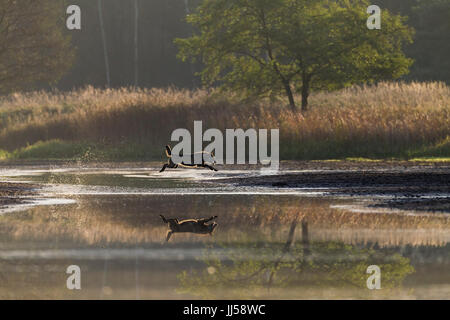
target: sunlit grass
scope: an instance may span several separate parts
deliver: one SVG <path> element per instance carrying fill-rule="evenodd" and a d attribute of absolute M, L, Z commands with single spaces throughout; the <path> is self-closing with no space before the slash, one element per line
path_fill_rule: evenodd
<path fill-rule="evenodd" d="M 161 150 L 153 150 L 144 145 L 129 143 L 107 144 L 102 144 L 98 142 L 64 141 L 56 139 L 45 141 L 39 141 L 32 145 L 20 148 L 10 152 L 0 150 L 0 160 L 17 159 L 22 159 L 33 160 L 40 159 L 57 160 L 61 159 L 70 160 L 95 161 L 124 160 L 122 159 L 133 160 L 155 158 L 159 155 Z M 4 155 L 2 159 L 2 154 Z"/>
<path fill-rule="evenodd" d="M 0 149 L 0 160 L 4 160 L 10 158 L 11 156 L 12 155 L 8 152 Z"/>
<path fill-rule="evenodd" d="M 354 87 L 335 92 L 321 92 L 313 94 L 310 99 L 311 110 L 305 113 L 293 112 L 287 108 L 285 101 L 243 101 L 237 96 L 220 94 L 214 91 L 200 90 L 194 91 L 170 89 L 95 89 L 91 87 L 69 92 L 41 92 L 14 94 L 0 99 L 0 148 L 9 152 L 9 156 L 21 158 L 47 157 L 70 158 L 79 156 L 88 148 L 100 154 L 93 157 L 111 159 L 159 159 L 162 147 L 169 142 L 172 131 L 178 128 L 192 129 L 194 120 L 203 120 L 203 129 L 216 128 L 223 130 L 229 128 L 280 128 L 280 150 L 282 159 L 324 160 L 329 159 L 379 159 L 446 158 L 450 156 L 450 87 L 442 83 L 382 83 L 376 86 Z M 0 157 L 8 157 L 8 153 L 2 151 Z"/>
<path fill-rule="evenodd" d="M 418 162 L 450 162 L 450 157 L 432 157 L 430 158 L 417 158 L 409 159 L 409 161 Z"/>
<path fill-rule="evenodd" d="M 349 161 L 362 162 L 380 162 L 383 160 L 377 159 L 361 158 L 346 158 L 345 160 Z"/>

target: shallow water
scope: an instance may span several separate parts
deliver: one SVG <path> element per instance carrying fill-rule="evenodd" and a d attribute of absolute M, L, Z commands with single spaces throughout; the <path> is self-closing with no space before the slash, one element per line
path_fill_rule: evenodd
<path fill-rule="evenodd" d="M 54 167 L 50 169 L 30 166 L 22 169 L 4 167 L 0 171 L 0 179 L 10 181 L 30 181 L 42 184 L 41 195 L 32 198 L 24 205 L 0 209 L 0 298 L 100 299 L 256 298 L 290 299 L 303 298 L 390 298 L 449 299 L 450 292 L 450 219 L 448 214 L 372 207 L 378 196 L 339 196 L 327 194 L 324 188 L 289 188 L 240 186 L 216 180 L 239 177 L 253 177 L 272 173 L 255 170 L 222 170 L 216 173 L 205 170 L 176 170 L 158 174 L 157 167 L 145 168 L 128 167 L 100 168 Z M 168 218 L 199 218 L 217 216 L 218 226 L 212 235 L 174 234 L 169 242 L 165 242 L 167 227 L 162 221 L 160 214 Z M 81 269 L 81 290 L 69 290 L 66 286 L 66 267 L 77 264 Z M 377 264 L 381 270 L 381 290 L 367 289 L 367 268 Z M 293 168 L 282 173 L 297 172 Z"/>

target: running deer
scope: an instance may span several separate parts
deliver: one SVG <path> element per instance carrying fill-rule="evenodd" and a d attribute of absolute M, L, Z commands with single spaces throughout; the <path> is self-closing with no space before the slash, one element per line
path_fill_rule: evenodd
<path fill-rule="evenodd" d="M 168 145 L 164 148 L 166 148 L 166 156 L 168 157 L 168 161 L 159 172 L 164 172 L 166 168 L 176 168 L 180 167 L 189 168 L 207 168 L 214 171 L 219 171 L 212 166 L 217 163 L 214 157 L 214 152 L 210 153 L 204 151 L 188 155 L 191 159 L 190 164 L 187 164 L 184 162 L 175 163 L 173 160 L 171 147 Z M 196 165 L 194 159 L 196 154 L 201 154 L 202 162 Z M 181 154 L 180 157 L 184 157 Z"/>

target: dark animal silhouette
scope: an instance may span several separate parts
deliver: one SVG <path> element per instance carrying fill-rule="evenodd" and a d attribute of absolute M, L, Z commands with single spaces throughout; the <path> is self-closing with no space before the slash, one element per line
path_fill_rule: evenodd
<path fill-rule="evenodd" d="M 214 171 L 219 171 L 212 166 L 217 163 L 216 162 L 214 157 L 214 153 L 204 152 L 206 151 L 199 152 L 189 155 L 191 159 L 190 165 L 183 162 L 177 163 L 174 162 L 172 156 L 172 152 L 171 148 L 168 144 L 165 148 L 166 148 L 166 154 L 168 158 L 168 162 L 163 166 L 160 172 L 164 172 L 166 168 L 176 168 L 180 167 L 191 168 L 207 168 Z M 202 158 L 202 162 L 196 165 L 194 160 L 196 154 L 201 154 Z M 182 153 L 179 157 L 183 157 Z"/>
<path fill-rule="evenodd" d="M 211 235 L 214 230 L 217 227 L 218 223 L 207 224 L 207 222 L 211 221 L 217 218 L 217 215 L 209 218 L 199 219 L 190 219 L 179 221 L 175 218 L 176 219 L 167 219 L 162 215 L 160 215 L 163 221 L 168 224 L 169 229 L 166 237 L 166 241 L 169 241 L 170 237 L 175 233 L 186 233 L 205 234 L 209 234 Z"/>

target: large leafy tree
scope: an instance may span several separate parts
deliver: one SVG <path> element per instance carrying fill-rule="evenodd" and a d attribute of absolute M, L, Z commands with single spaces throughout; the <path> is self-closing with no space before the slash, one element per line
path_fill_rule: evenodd
<path fill-rule="evenodd" d="M 187 21 L 195 26 L 198 32 L 189 38 L 175 40 L 180 49 L 179 57 L 184 60 L 200 58 L 204 66 L 201 76 L 206 85 L 218 84 L 227 89 L 242 91 L 248 95 L 264 96 L 285 94 L 288 98 L 291 108 L 296 109 L 295 93 L 300 93 L 302 97 L 302 109 L 306 111 L 308 104 L 308 97 L 311 91 L 317 89 L 337 89 L 351 84 L 393 79 L 407 73 L 412 61 L 403 55 L 402 46 L 412 38 L 412 30 L 403 23 L 405 18 L 382 11 L 382 25 L 380 30 L 368 30 L 367 25 L 369 3 L 365 0 L 204 0 L 195 13 L 188 16 Z"/>
<path fill-rule="evenodd" d="M 60 78 L 71 65 L 73 58 L 73 51 L 71 47 L 69 37 L 64 33 L 65 23 L 65 12 L 64 1 L 44 0 L 0 0 L 0 93 L 7 93 L 11 91 L 31 86 L 38 83 L 50 83 Z"/>

